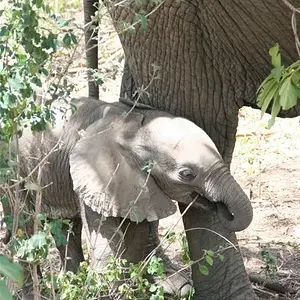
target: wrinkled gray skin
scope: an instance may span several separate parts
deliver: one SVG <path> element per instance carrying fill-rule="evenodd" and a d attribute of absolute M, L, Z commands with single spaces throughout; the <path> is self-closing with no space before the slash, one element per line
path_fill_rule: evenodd
<path fill-rule="evenodd" d="M 134 262 L 142 261 L 158 243 L 157 236 L 153 234 L 156 221 L 172 214 L 177 210 L 171 199 L 175 199 L 189 205 L 192 200 L 191 193 L 203 195 L 212 203 L 216 203 L 216 213 L 221 226 L 231 231 L 244 230 L 252 222 L 252 209 L 250 201 L 231 175 L 213 142 L 204 131 L 187 119 L 175 117 L 167 113 L 154 110 L 135 109 L 125 116 L 130 107 L 120 103 L 108 104 L 99 100 L 81 99 L 77 103 L 78 110 L 64 127 L 45 132 L 42 143 L 39 134 L 33 135 L 29 132 L 25 132 L 19 142 L 21 173 L 25 178 L 46 154 L 57 145 L 58 148 L 49 155 L 43 169 L 40 186 L 48 186 L 43 191 L 41 211 L 51 218 L 68 218 L 74 222 L 73 233 L 69 237 L 67 269 L 75 272 L 83 258 L 81 243 L 81 217 L 91 238 L 90 248 L 93 265 L 98 269 L 106 263 L 108 255 L 112 254 Z M 190 287 L 188 278 L 181 272 L 160 284 L 171 294 L 185 294 Z M 175 272 L 167 260 L 167 275 Z M 58 247 L 63 261 L 65 256 L 65 247 Z M 203 203 L 198 198 L 193 205 L 197 207 L 203 207 Z M 30 209 L 30 192 L 25 199 Z M 36 173 L 28 181 L 35 180 Z M 67 233 L 67 226 L 63 232 Z"/>
<path fill-rule="evenodd" d="M 148 17 L 147 30 L 143 30 L 138 26 L 136 32 L 122 33 L 120 37 L 127 61 L 124 72 L 121 96 L 133 97 L 136 87 L 147 86 L 151 80 L 152 64 L 161 67 L 160 79 L 152 82 L 146 93 L 141 95 L 140 102 L 191 120 L 206 131 L 216 145 L 226 164 L 230 164 L 235 143 L 235 136 L 238 123 L 238 110 L 245 105 L 256 108 L 256 90 L 272 68 L 267 50 L 277 42 L 281 45 L 283 63 L 287 65 L 298 59 L 291 27 L 291 12 L 281 0 L 239 0 L 235 1 L 215 0 L 194 0 L 184 1 L 166 0 L 157 10 Z M 196 294 L 193 298 L 197 300 L 203 299 L 207 300 L 256 299 L 247 277 L 240 253 L 232 249 L 228 249 L 225 255 L 226 259 L 224 263 L 216 263 L 208 276 L 203 276 L 194 264 L 192 274 Z M 184 218 L 184 224 L 187 234 L 192 261 L 202 257 L 203 249 L 215 249 L 219 246 L 225 246 L 225 242 L 212 233 L 202 230 L 189 230 L 194 228 L 206 227 L 219 232 L 234 243 L 238 243 L 235 234 L 221 225 L 216 214 L 194 209 L 190 209 Z M 128 6 L 129 1 L 123 2 L 118 6 L 113 6 L 117 1 L 108 1 L 110 12 L 117 28 L 121 21 L 133 23 L 135 12 L 143 10 L 142 14 L 150 12 L 154 6 Z M 97 69 L 96 48 L 87 53 L 88 66 Z M 294 117 L 300 114 L 300 103 L 292 110 L 279 112 L 281 117 Z M 90 20 L 92 1 L 84 0 L 85 19 Z M 90 95 L 98 96 L 98 90 L 90 86 Z M 298 1 L 289 1 L 297 7 Z M 181 204 L 179 208 L 184 209 L 185 205 Z"/>

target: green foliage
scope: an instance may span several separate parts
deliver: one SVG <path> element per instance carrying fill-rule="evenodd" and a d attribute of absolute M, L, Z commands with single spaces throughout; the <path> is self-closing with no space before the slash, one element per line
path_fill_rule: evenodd
<path fill-rule="evenodd" d="M 281 109 L 286 110 L 291 108 L 296 105 L 298 100 L 300 96 L 300 60 L 287 67 L 282 65 L 280 52 L 279 45 L 275 44 L 269 51 L 271 57 L 271 61 L 273 68 L 268 76 L 259 87 L 258 91 L 257 104 L 261 108 L 263 115 L 267 110 L 273 100 L 271 111 L 272 118 L 269 122 L 269 128 L 273 125 L 276 117 Z"/>
<path fill-rule="evenodd" d="M 97 299 L 97 296 L 101 290 L 101 279 L 100 281 L 98 275 L 96 272 L 89 268 L 87 262 L 81 262 L 79 270 L 77 274 L 75 274 L 72 272 L 61 272 L 56 279 L 56 286 L 60 292 L 60 299 L 64 299 L 68 300 L 75 299 Z"/>
<path fill-rule="evenodd" d="M 60 219 L 52 220 L 47 220 L 41 213 L 38 217 L 40 224 L 40 231 L 32 235 L 28 240 L 21 228 L 18 229 L 17 234 L 17 238 L 13 244 L 16 252 L 16 256 L 20 259 L 29 263 L 38 264 L 45 260 L 49 254 L 49 250 L 53 241 L 52 236 L 58 246 L 62 246 L 67 244 L 67 240 L 62 231 L 62 226 L 69 225 L 69 220 Z M 70 226 L 71 229 L 71 223 Z"/>
<path fill-rule="evenodd" d="M 51 246 L 51 238 L 47 233 L 40 231 L 39 231 L 28 239 L 24 239 L 20 241 L 20 245 L 18 248 L 17 255 L 20 259 L 25 260 L 30 263 L 33 263 L 38 264 L 45 259 L 48 255 L 50 246 Z"/>
<path fill-rule="evenodd" d="M 237 146 L 239 157 L 247 174 L 247 175 L 251 175 L 256 174 L 260 171 L 259 160 L 260 155 L 265 151 L 261 146 L 260 141 L 260 137 L 257 135 L 253 135 L 249 136 L 239 137 L 237 141 L 238 148 Z"/>
<path fill-rule="evenodd" d="M 139 25 L 142 30 L 146 31 L 148 27 L 148 19 L 149 15 L 153 13 L 164 1 L 165 0 L 134 0 L 133 4 L 133 9 L 137 11 L 134 15 L 133 23 L 129 23 L 125 21 L 120 21 L 118 24 L 118 32 L 120 33 L 127 32 L 125 33 L 130 33 L 135 32 L 137 26 Z M 149 10 L 149 6 L 151 6 L 152 10 L 148 13 L 142 8 L 146 8 L 147 5 L 147 10 Z"/>
<path fill-rule="evenodd" d="M 44 232 L 51 233 L 57 246 L 63 246 L 67 244 L 67 240 L 64 234 L 63 235 L 62 227 L 65 226 L 69 226 L 69 231 L 71 231 L 72 227 L 72 223 L 70 223 L 70 220 L 66 219 L 55 219 L 47 220 L 43 214 L 39 214 L 39 220 L 44 223 L 43 230 Z"/>
<path fill-rule="evenodd" d="M 50 10 L 44 1 L 38 0 L 8 0 L 8 3 L 4 11 L 1 11 L 3 21 L 0 26 L 0 135 L 0 140 L 8 142 L 12 136 L 21 130 L 25 127 L 29 127 L 35 131 L 40 131 L 45 129 L 48 122 L 53 121 L 54 114 L 49 104 L 38 103 L 36 90 L 42 87 L 43 83 L 49 75 L 47 68 L 55 53 L 63 48 L 67 48 L 77 43 L 77 39 L 73 32 L 64 28 L 67 23 L 59 19 L 50 17 Z M 58 89 L 57 83 L 53 83 L 48 92 L 53 95 L 57 93 Z"/>
<path fill-rule="evenodd" d="M 140 24 L 141 28 L 141 29 L 146 30 L 147 28 L 148 23 L 147 22 L 147 17 L 143 14 L 139 13 L 136 13 L 135 16 L 135 22 Z"/>
<path fill-rule="evenodd" d="M 2 144 L 0 144 L 0 184 L 6 182 L 10 179 L 13 178 L 13 174 L 12 170 L 8 157 L 8 145 L 4 143 Z M 0 202 L 1 200 L 1 195 L 0 197 Z M 1 125 L 1 121 L 0 123 Z"/>
<path fill-rule="evenodd" d="M 181 258 L 184 263 L 190 263 L 191 261 L 189 250 L 188 242 L 186 237 L 185 233 L 180 233 L 179 238 L 181 249 Z"/>
<path fill-rule="evenodd" d="M 6 284 L 3 280 L 0 280 L 0 300 L 13 300 L 13 298 Z"/>
<path fill-rule="evenodd" d="M 51 104 L 54 99 L 67 98 L 72 88 L 66 81 L 63 74 L 53 78 L 49 70 L 56 54 L 64 49 L 71 49 L 77 42 L 77 38 L 69 27 L 70 20 L 64 20 L 53 15 L 44 0 L 9 0 L 5 3 L 4 10 L 0 12 L 1 17 L 0 30 L 0 185 L 11 179 L 18 180 L 16 157 L 17 153 L 13 156 L 9 150 L 9 144 L 13 136 L 20 137 L 23 129 L 27 127 L 34 131 L 41 131 L 54 121 L 55 114 Z M 8 228 L 12 233 L 13 221 L 17 221 L 17 228 L 11 241 L 10 246 L 11 253 L 16 258 L 36 264 L 42 261 L 47 257 L 52 241 L 51 233 L 57 242 L 62 245 L 66 243 L 66 239 L 62 234 L 60 221 L 56 220 L 51 223 L 46 221 L 40 222 L 39 231 L 28 239 L 23 228 L 31 217 L 28 213 L 15 216 L 5 216 L 4 220 Z M 7 299 L 12 297 L 5 288 L 2 281 L 0 294 Z M 44 97 L 39 100 L 37 96 L 37 90 L 43 88 Z M 8 198 L 1 194 L 0 199 L 3 205 L 7 206 Z"/>
<path fill-rule="evenodd" d="M 6 285 L 5 280 L 1 279 L 1 275 L 5 277 L 4 278 L 12 280 L 21 285 L 23 281 L 23 270 L 21 266 L 20 265 L 10 261 L 7 256 L 3 255 L 0 255 L 0 300 L 8 300 L 13 299 L 11 294 Z"/>
<path fill-rule="evenodd" d="M 179 241 L 180 247 L 181 253 L 180 251 L 180 256 L 183 263 L 187 264 L 191 263 L 191 261 L 189 251 L 188 242 L 186 236 L 184 232 L 181 232 L 167 231 L 164 236 L 168 241 L 171 244 L 177 242 L 175 241 Z"/>
<path fill-rule="evenodd" d="M 211 250 L 204 250 L 204 254 L 202 259 L 200 261 L 194 262 L 191 260 L 189 251 L 188 242 L 186 236 L 184 232 L 176 233 L 172 231 L 168 231 L 165 235 L 165 236 L 170 243 L 173 243 L 178 239 L 180 243 L 181 251 L 181 258 L 184 263 L 189 264 L 197 263 L 200 273 L 204 275 L 208 275 L 209 273 L 209 268 L 213 266 L 215 258 L 222 262 L 225 260 L 224 256 L 217 251 L 215 252 Z"/>
<path fill-rule="evenodd" d="M 142 166 L 141 170 L 146 172 L 149 173 L 150 173 L 154 166 L 154 161 L 150 160 L 147 161 L 147 163 L 146 161 L 144 166 Z"/>
<path fill-rule="evenodd" d="M 102 85 L 104 82 L 103 76 L 102 72 L 98 72 L 100 71 L 94 69 L 88 68 L 88 71 L 91 75 L 92 80 L 94 81 L 96 85 Z"/>
<path fill-rule="evenodd" d="M 147 266 L 147 272 L 148 274 L 156 276 L 162 278 L 165 276 L 165 268 L 162 259 L 155 256 L 153 256 L 150 260 Z"/>
<path fill-rule="evenodd" d="M 222 262 L 224 261 L 224 256 L 219 253 L 215 252 L 211 250 L 204 250 L 204 263 L 200 262 L 198 263 L 199 271 L 204 275 L 208 275 L 209 273 L 209 267 L 212 267 L 214 263 L 214 260 L 217 259 Z"/>
<path fill-rule="evenodd" d="M 51 6 L 52 10 L 53 10 L 56 12 L 65 13 L 63 12 L 68 12 L 68 10 L 73 9 L 77 9 L 81 8 L 81 4 L 82 4 L 80 0 L 67 0 L 69 1 L 61 0 L 54 1 L 52 0 L 47 0 L 48 5 Z M 56 7 L 53 5 L 56 4 Z"/>
<path fill-rule="evenodd" d="M 117 259 L 110 257 L 106 266 L 99 274 L 90 268 L 86 262 L 81 263 L 80 268 L 77 274 L 71 272 L 61 273 L 55 279 L 55 286 L 60 292 L 60 299 L 64 299 L 69 300 L 78 298 L 81 299 L 97 299 L 102 296 L 108 296 L 118 299 L 161 300 L 165 299 L 163 289 L 155 284 L 151 284 L 144 276 L 148 274 L 154 275 L 162 278 L 164 275 L 164 268 L 161 259 L 153 256 L 145 268 L 142 263 L 132 264 L 123 259 Z M 47 286 L 50 284 L 44 282 Z"/>
<path fill-rule="evenodd" d="M 261 250 L 260 254 L 263 260 L 264 264 L 264 265 L 262 268 L 267 278 L 268 277 L 269 277 L 273 279 L 276 278 L 277 270 L 277 258 L 270 252 L 264 249 L 262 250 Z"/>

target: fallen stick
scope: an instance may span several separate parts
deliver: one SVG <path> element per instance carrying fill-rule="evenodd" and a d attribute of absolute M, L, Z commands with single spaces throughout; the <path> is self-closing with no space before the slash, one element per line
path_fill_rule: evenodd
<path fill-rule="evenodd" d="M 288 293 L 291 294 L 295 294 L 296 292 L 296 290 L 289 288 L 281 284 L 277 281 L 261 278 L 260 276 L 252 274 L 250 274 L 249 277 L 250 281 L 257 284 L 261 285 L 270 290 L 272 290 L 278 293 L 284 294 Z"/>
<path fill-rule="evenodd" d="M 276 133 L 274 132 L 248 132 L 242 133 L 244 132 L 239 132 L 236 134 L 236 138 L 244 137 L 255 136 L 259 136 L 268 137 Z"/>

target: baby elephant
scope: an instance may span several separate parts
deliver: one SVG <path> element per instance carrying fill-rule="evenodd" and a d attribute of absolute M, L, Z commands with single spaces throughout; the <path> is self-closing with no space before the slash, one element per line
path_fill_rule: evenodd
<path fill-rule="evenodd" d="M 69 218 L 73 223 L 73 234 L 69 235 L 67 270 L 76 271 L 80 262 L 84 259 L 81 244 L 82 220 L 90 238 L 90 252 L 93 266 L 98 269 L 105 264 L 108 255 L 115 255 L 126 259 L 131 262 L 141 261 L 154 249 L 160 252 L 157 230 L 157 220 L 172 215 L 177 209 L 172 199 L 191 204 L 195 195 L 199 195 L 214 203 L 223 225 L 233 231 L 244 230 L 252 221 L 252 209 L 248 198 L 230 174 L 214 144 L 205 132 L 193 123 L 183 118 L 176 117 L 161 111 L 146 109 L 132 109 L 124 104 L 118 102 L 110 104 L 98 100 L 80 99 L 77 105 L 77 110 L 63 128 L 46 131 L 42 140 L 39 134 L 24 133 L 20 140 L 21 164 L 22 176 L 26 177 L 46 155 L 47 161 L 42 170 L 41 187 L 48 186 L 43 189 L 41 211 L 50 218 Z M 167 280 L 160 282 L 169 294 L 185 294 L 190 286 L 190 281 L 184 274 L 178 273 Z M 167 275 L 174 274 L 177 270 L 167 263 Z M 63 260 L 65 257 L 65 247 L 58 247 Z M 36 172 L 31 176 L 36 178 Z"/>

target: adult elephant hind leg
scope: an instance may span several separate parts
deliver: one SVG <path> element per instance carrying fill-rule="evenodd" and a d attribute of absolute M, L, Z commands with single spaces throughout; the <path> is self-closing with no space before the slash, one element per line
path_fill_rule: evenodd
<path fill-rule="evenodd" d="M 78 216 L 70 219 L 72 226 L 66 225 L 68 224 L 63 224 L 62 229 L 62 233 L 64 237 L 68 240 L 66 245 L 61 245 L 54 237 L 57 247 L 59 251 L 62 263 L 63 268 L 67 271 L 77 272 L 78 269 L 81 262 L 84 261 L 84 257 L 82 247 L 81 235 L 82 231 L 82 223 L 81 218 Z"/>

